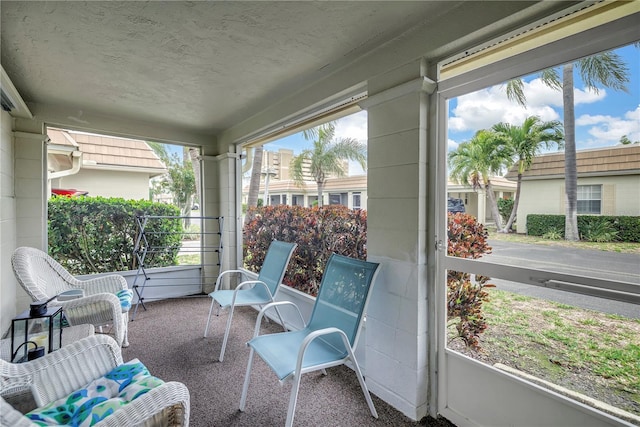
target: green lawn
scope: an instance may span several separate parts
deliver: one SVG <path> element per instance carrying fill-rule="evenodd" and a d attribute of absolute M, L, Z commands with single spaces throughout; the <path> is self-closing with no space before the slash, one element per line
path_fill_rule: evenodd
<path fill-rule="evenodd" d="M 582 241 L 577 242 L 573 242 L 562 240 L 555 240 L 547 239 L 537 236 L 531 236 L 513 233 L 508 234 L 500 233 L 490 230 L 489 235 L 489 239 L 504 241 L 542 245 L 551 245 L 584 249 L 598 250 L 622 253 L 631 253 L 640 254 L 640 243 L 614 242 L 603 243 Z"/>
<path fill-rule="evenodd" d="M 482 306 L 489 326 L 481 336 L 481 350 L 476 352 L 466 349 L 454 339 L 450 344 L 452 348 L 490 364 L 501 363 L 547 381 L 605 402 L 629 412 L 640 416 L 640 320 L 611 315 L 494 289 L 489 289 L 490 301 Z M 452 331 L 449 336 L 453 339 L 456 331 Z"/>

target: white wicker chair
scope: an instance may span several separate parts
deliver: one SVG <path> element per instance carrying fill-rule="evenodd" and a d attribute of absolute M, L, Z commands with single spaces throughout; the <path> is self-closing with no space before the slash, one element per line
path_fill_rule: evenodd
<path fill-rule="evenodd" d="M 96 335 L 79 340 L 41 358 L 21 364 L 14 364 L 0 359 L 0 395 L 6 395 L 16 391 L 24 391 L 25 387 L 30 388 L 37 406 L 40 407 L 63 397 L 104 375 L 123 362 L 120 348 L 110 336 Z M 189 391 L 184 384 L 177 382 L 167 382 L 142 395 L 99 422 L 95 426 L 189 426 L 190 401 Z M 0 426 L 35 426 L 4 400 L 0 398 Z"/>
<path fill-rule="evenodd" d="M 112 325 L 112 332 L 118 344 L 124 347 L 128 347 L 128 310 L 123 310 L 116 292 L 129 288 L 126 281 L 122 276 L 116 274 L 104 276 L 88 280 L 79 280 L 74 277 L 56 261 L 43 251 L 29 247 L 19 247 L 14 252 L 12 258 L 12 267 L 18 282 L 31 298 L 35 301 L 47 300 L 65 291 L 83 289 L 84 296 L 76 299 L 65 301 L 54 300 L 49 303 L 50 307 L 55 305 L 63 307 L 65 316 L 71 325 L 90 324 L 100 327 L 108 324 Z"/>

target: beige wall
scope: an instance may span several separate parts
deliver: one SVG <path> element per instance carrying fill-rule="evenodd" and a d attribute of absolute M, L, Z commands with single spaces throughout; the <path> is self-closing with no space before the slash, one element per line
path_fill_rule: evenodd
<path fill-rule="evenodd" d="M 551 179 L 549 180 L 523 181 L 517 216 L 517 233 L 526 233 L 526 216 L 530 214 L 565 214 L 564 179 Z M 578 178 L 578 185 L 602 185 L 602 215 L 640 215 L 640 175 L 623 175 L 617 176 Z"/>
<path fill-rule="evenodd" d="M 136 200 L 142 199 L 149 200 L 149 176 L 145 173 L 141 173 L 122 171 L 116 171 L 89 169 L 81 169 L 78 174 L 66 176 L 52 182 L 52 188 L 74 188 L 80 190 L 88 191 L 90 196 L 117 197 Z"/>
<path fill-rule="evenodd" d="M 16 314 L 16 282 L 12 271 L 10 259 L 16 245 L 16 215 L 14 185 L 14 145 L 12 133 L 13 120 L 6 111 L 0 111 L 1 122 L 0 129 L 0 334 L 4 333 L 10 326 L 11 320 Z"/>
<path fill-rule="evenodd" d="M 3 111 L 1 115 L 0 150 L 0 277 L 0 325 L 2 334 L 10 327 L 11 319 L 18 313 L 26 309 L 31 301 L 25 292 L 17 284 L 11 266 L 11 255 L 17 246 L 31 246 L 42 249 L 46 248 L 46 183 L 46 160 L 42 124 L 34 120 L 13 119 L 9 114 Z"/>
<path fill-rule="evenodd" d="M 16 246 L 29 246 L 44 250 L 47 248 L 47 210 L 46 205 L 48 191 L 47 184 L 47 161 L 44 128 L 43 123 L 36 120 L 27 120 L 17 119 L 14 128 L 15 178 L 16 220 Z M 27 309 L 32 299 L 18 286 L 17 290 L 16 307 L 18 312 Z"/>

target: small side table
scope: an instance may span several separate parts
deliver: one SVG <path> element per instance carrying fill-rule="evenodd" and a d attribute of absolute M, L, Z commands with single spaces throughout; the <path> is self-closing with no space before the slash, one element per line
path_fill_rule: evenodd
<path fill-rule="evenodd" d="M 86 337 L 94 335 L 95 329 L 93 325 L 89 324 L 81 324 L 81 325 L 66 327 L 62 329 L 62 346 L 64 346 Z M 11 358 L 11 338 L 0 340 L 0 358 L 9 362 Z"/>
<path fill-rule="evenodd" d="M 22 388 L 14 388 L 9 391 L 0 392 L 0 395 L 16 409 L 23 413 L 28 412 L 36 407 L 30 388 L 26 386 Z M 67 345 L 86 337 L 94 335 L 95 331 L 94 325 L 90 324 L 81 324 L 81 325 L 66 327 L 62 329 L 62 346 Z M 0 358 L 4 360 L 10 361 L 11 357 L 11 338 L 0 340 Z"/>

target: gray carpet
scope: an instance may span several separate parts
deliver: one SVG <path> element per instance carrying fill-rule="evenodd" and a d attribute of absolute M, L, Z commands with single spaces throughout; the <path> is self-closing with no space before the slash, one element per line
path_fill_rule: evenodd
<path fill-rule="evenodd" d="M 226 311 L 212 319 L 208 337 L 204 339 L 203 334 L 210 304 L 209 297 L 195 297 L 146 303 L 147 311 L 139 308 L 134 321 L 129 324 L 130 347 L 123 349 L 123 359 L 139 358 L 153 374 L 165 380 L 181 381 L 189 388 L 191 396 L 191 426 L 279 426 L 285 423 L 290 391 L 290 382 L 281 386 L 275 376 L 260 358 L 256 357 L 252 371 L 246 410 L 241 413 L 238 408 L 249 351 L 245 344 L 252 335 L 257 312 L 250 308 L 237 308 L 234 316 L 231 334 L 227 346 L 224 362 L 217 362 L 227 315 Z M 427 418 L 415 423 L 372 394 L 379 417 L 377 421 L 371 416 L 354 372 L 343 366 L 329 369 L 327 377 L 318 372 L 303 375 L 294 421 L 294 425 L 307 426 L 428 426 L 449 427 L 454 426 L 444 419 Z M 280 328 L 272 323 L 264 325 L 264 332 L 279 332 Z"/>

